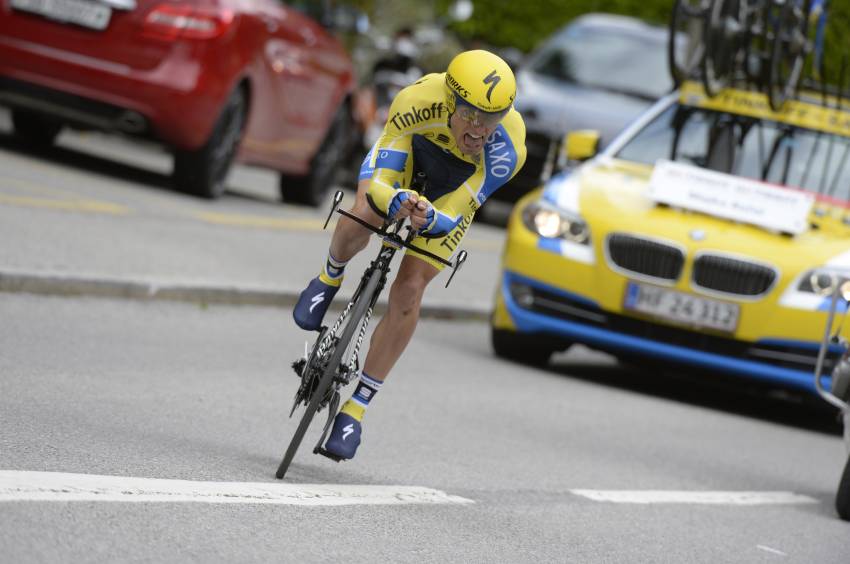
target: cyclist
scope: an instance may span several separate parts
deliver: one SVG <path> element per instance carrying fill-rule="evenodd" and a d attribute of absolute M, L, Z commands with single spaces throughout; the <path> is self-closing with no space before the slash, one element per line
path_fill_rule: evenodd
<path fill-rule="evenodd" d="M 407 217 L 419 233 L 413 243 L 447 260 L 456 251 L 478 207 L 521 168 L 526 158 L 525 127 L 520 115 L 513 107 L 517 84 L 509 66 L 498 56 L 482 49 L 458 53 L 444 73 L 429 74 L 402 90 L 394 100 L 381 135 L 364 160 L 360 172 L 356 199 L 351 212 L 377 226 L 389 219 Z M 418 321 L 422 296 L 428 283 L 441 271 L 442 263 L 407 250 L 390 291 L 387 311 L 374 331 L 359 382 L 353 394 L 338 413 L 324 449 L 343 459 L 351 459 L 360 443 L 362 415 L 412 337 Z M 367 245 L 372 232 L 343 216 L 336 226 L 322 272 L 302 291 L 293 313 L 297 325 L 306 330 L 318 330 L 331 301 L 340 286 L 347 262 Z M 408 188 L 414 173 L 425 172 L 429 185 L 422 196 Z"/>

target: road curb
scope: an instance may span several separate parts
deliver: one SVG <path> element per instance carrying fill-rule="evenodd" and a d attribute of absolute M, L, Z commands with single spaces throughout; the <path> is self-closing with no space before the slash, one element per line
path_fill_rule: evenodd
<path fill-rule="evenodd" d="M 218 285 L 195 283 L 131 280 L 118 278 L 20 272 L 0 272 L 0 292 L 72 297 L 89 297 L 147 301 L 178 301 L 208 305 L 212 304 L 275 307 L 292 307 L 296 302 L 300 292 L 260 287 Z M 423 303 L 420 312 L 421 318 L 479 321 L 489 320 L 490 309 L 481 307 Z M 345 303 L 345 299 L 336 299 L 330 309 L 339 311 Z M 386 308 L 386 300 L 382 299 L 376 306 L 376 314 L 382 314 Z"/>

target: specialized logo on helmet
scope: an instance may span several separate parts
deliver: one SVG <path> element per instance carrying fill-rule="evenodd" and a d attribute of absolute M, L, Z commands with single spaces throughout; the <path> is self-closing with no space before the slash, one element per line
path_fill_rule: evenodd
<path fill-rule="evenodd" d="M 454 90 L 465 99 L 469 98 L 470 92 L 461 85 L 452 75 L 447 72 L 446 75 L 446 79 L 451 88 Z"/>
<path fill-rule="evenodd" d="M 492 92 L 496 85 L 500 82 L 501 78 L 500 76 L 496 74 L 496 70 L 492 70 L 483 80 L 483 84 L 491 84 L 486 94 L 487 100 L 491 102 L 491 96 Z"/>

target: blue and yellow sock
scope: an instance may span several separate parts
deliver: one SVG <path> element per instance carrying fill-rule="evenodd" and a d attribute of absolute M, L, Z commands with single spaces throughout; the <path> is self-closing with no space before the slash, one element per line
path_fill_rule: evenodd
<path fill-rule="evenodd" d="M 338 287 L 340 286 L 344 277 L 344 269 L 348 261 L 340 261 L 334 258 L 332 254 L 329 252 L 326 262 L 318 278 L 325 284 Z"/>
<path fill-rule="evenodd" d="M 371 400 L 380 389 L 383 382 L 370 377 L 362 371 L 359 383 L 352 396 L 343 406 L 341 411 L 349 415 L 358 421 L 362 421 L 363 416 Z"/>

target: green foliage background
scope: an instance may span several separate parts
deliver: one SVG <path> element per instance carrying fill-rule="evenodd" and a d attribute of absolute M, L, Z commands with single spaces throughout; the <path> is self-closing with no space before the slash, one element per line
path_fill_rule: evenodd
<path fill-rule="evenodd" d="M 607 12 L 633 16 L 662 25 L 667 24 L 675 0 L 473 0 L 475 10 L 469 21 L 452 24 L 451 29 L 465 39 L 481 41 L 496 47 L 515 47 L 528 52 L 554 31 L 577 16 L 591 12 Z M 842 59 L 850 50 L 850 0 L 830 0 L 827 36 L 827 65 L 830 82 L 837 82 Z M 436 13 L 445 14 L 452 0 L 435 0 Z M 847 69 L 847 81 L 850 82 L 850 68 Z"/>
<path fill-rule="evenodd" d="M 469 21 L 453 24 L 452 29 L 462 36 L 483 41 L 498 47 L 512 46 L 527 52 L 554 31 L 577 16 L 590 12 L 605 12 L 632 15 L 653 22 L 666 22 L 672 5 L 672 0 L 527 0 L 522 2 L 498 0 L 474 0 L 475 11 Z M 452 0 L 437 0 L 438 11 L 444 14 Z"/>

